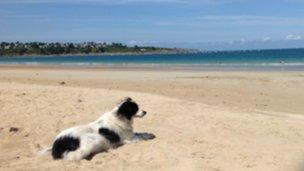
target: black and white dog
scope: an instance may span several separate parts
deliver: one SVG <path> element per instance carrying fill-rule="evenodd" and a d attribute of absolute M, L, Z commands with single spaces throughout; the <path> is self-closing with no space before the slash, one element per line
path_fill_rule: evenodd
<path fill-rule="evenodd" d="M 82 159 L 90 159 L 96 154 L 100 152 L 107 151 L 108 149 L 115 148 L 124 144 L 130 142 L 135 139 L 138 140 L 142 140 L 153 139 L 155 136 L 152 134 L 145 133 L 141 134 L 134 134 L 132 125 L 133 123 L 133 118 L 138 117 L 142 117 L 146 115 L 146 111 L 140 110 L 136 102 L 134 102 L 131 98 L 127 97 L 116 107 L 110 111 L 105 113 L 97 120 L 86 125 L 78 126 L 67 129 L 61 132 L 56 138 L 54 142 L 52 147 L 47 150 L 51 154 L 54 159 L 61 159 L 63 158 L 72 161 L 79 161 Z"/>

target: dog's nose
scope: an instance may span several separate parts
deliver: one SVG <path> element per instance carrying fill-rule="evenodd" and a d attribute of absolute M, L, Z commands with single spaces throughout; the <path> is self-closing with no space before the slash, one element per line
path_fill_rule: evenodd
<path fill-rule="evenodd" d="M 143 114 L 146 114 L 148 112 L 144 111 L 143 110 Z"/>

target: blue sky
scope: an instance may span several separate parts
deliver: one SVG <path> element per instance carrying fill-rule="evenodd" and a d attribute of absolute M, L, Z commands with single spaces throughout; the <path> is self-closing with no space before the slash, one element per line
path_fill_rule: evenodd
<path fill-rule="evenodd" d="M 197 48 L 210 50 L 225 49 L 277 48 L 292 47 L 304 47 L 304 0 L 298 0 L 186 0 L 66 0 L 0 0 L 0 41 L 58 41 L 63 42 L 70 41 L 75 42 L 90 41 L 121 42 L 129 44 L 187 47 Z"/>

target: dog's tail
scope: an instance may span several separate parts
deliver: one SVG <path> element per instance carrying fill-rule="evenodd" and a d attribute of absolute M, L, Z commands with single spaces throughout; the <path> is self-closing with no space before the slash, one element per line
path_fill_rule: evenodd
<path fill-rule="evenodd" d="M 48 147 L 48 148 L 43 149 L 38 153 L 41 155 L 47 155 L 48 156 L 52 154 L 52 147 Z"/>

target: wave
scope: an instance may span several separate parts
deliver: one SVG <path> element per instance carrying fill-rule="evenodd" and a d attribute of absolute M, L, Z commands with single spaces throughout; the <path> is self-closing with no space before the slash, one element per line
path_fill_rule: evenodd
<path fill-rule="evenodd" d="M 304 66 L 304 62 L 296 62 L 280 63 L 274 62 L 266 63 L 268 62 L 256 63 L 258 62 L 250 63 L 238 63 L 240 62 L 232 63 L 129 63 L 131 62 L 125 63 L 113 63 L 93 62 L 1 62 L 0 64 L 5 64 L 5 65 L 9 64 L 14 65 L 18 64 L 33 65 L 39 65 L 43 64 L 52 65 L 73 65 L 77 66 L 86 65 L 97 65 L 116 66 L 120 65 L 125 66 L 131 66 L 135 65 L 142 66 Z"/>
<path fill-rule="evenodd" d="M 300 71 L 304 71 L 304 62 L 296 62 L 280 63 L 276 62 L 246 63 L 201 63 L 194 64 L 188 63 L 111 63 L 89 62 L 30 62 L 1 62 L 0 65 L 8 65 L 12 66 L 17 65 L 40 66 L 58 66 L 65 67 L 63 66 L 76 67 L 102 67 L 125 68 L 136 68 L 159 69 L 175 69 L 198 70 L 254 70 L 258 71 L 261 70 L 266 71 L 264 70 L 269 70 Z"/>

